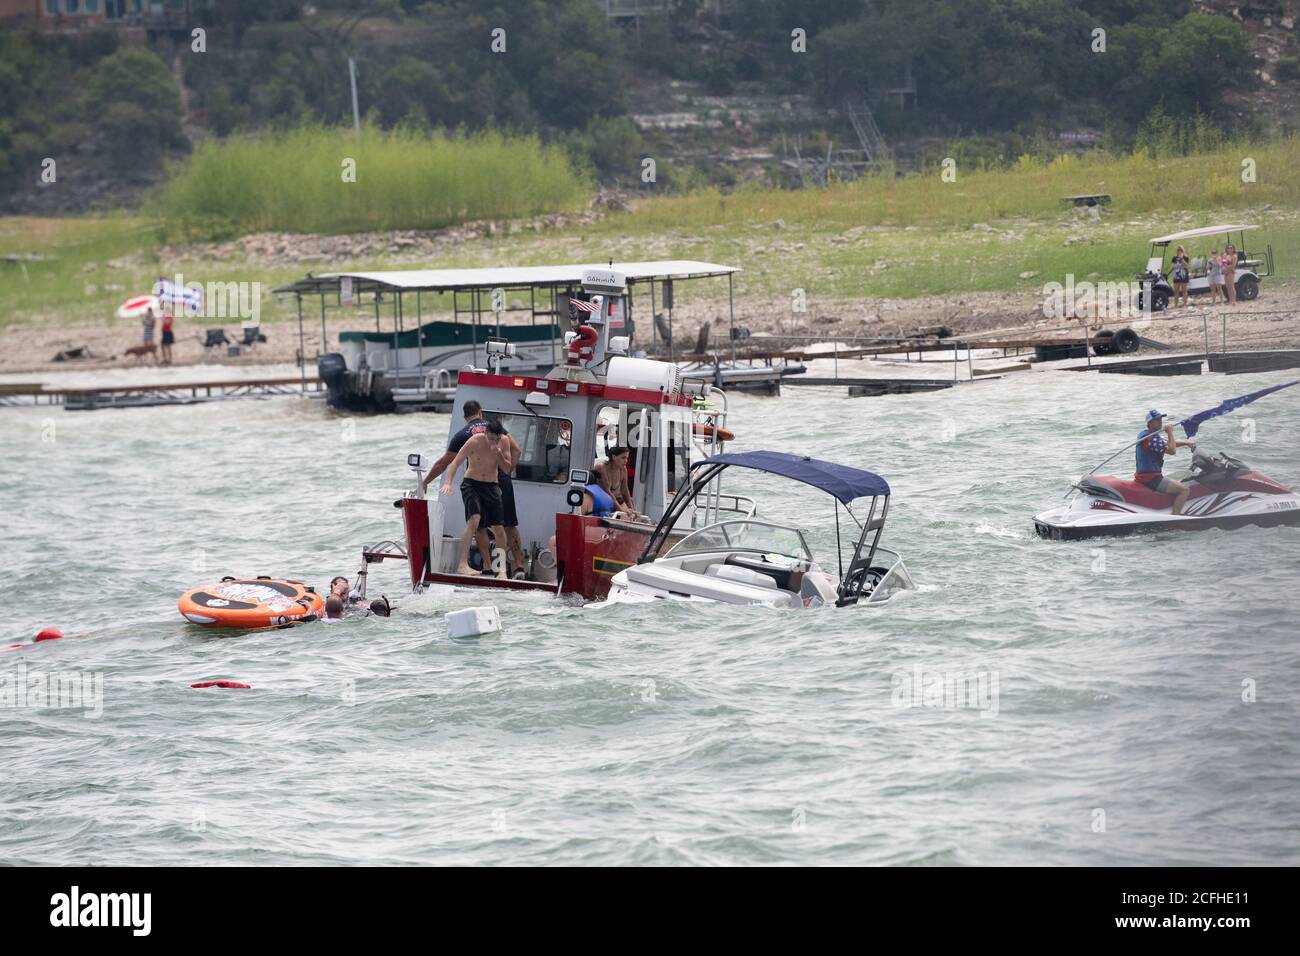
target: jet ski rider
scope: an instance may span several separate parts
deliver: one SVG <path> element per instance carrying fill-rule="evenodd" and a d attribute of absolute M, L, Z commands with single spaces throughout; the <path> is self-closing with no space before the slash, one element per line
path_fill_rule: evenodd
<path fill-rule="evenodd" d="M 1162 475 L 1164 457 L 1175 455 L 1178 447 L 1196 448 L 1195 439 L 1179 440 L 1174 437 L 1174 426 L 1164 426 L 1165 413 L 1153 408 L 1147 414 L 1146 427 L 1139 435 L 1139 440 L 1135 446 L 1136 456 L 1135 481 L 1157 492 L 1174 497 L 1171 515 L 1180 515 L 1190 493 L 1190 488 L 1181 482 Z"/>

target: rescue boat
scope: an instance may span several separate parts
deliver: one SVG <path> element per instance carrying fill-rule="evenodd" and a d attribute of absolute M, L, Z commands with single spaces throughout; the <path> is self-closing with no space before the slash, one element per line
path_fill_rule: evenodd
<path fill-rule="evenodd" d="M 499 422 L 521 447 L 512 480 L 523 561 L 513 577 L 506 577 L 501 542 L 495 542 L 490 555 L 478 555 L 476 542 L 470 546 L 468 565 L 489 574 L 462 574 L 457 564 L 465 520 L 460 498 L 438 499 L 442 477 L 426 489 L 421 481 L 435 459 L 416 453 L 406 459 L 416 478 L 415 487 L 393 503 L 402 514 L 403 536 L 362 549 L 363 564 L 393 559 L 406 562 L 415 592 L 431 585 L 545 591 L 590 600 L 604 598 L 614 575 L 635 563 L 667 507 L 686 486 L 692 462 L 718 454 L 735 435 L 727 426 L 727 396 L 711 384 L 683 382 L 676 364 L 633 356 L 629 334 L 631 298 L 626 275 L 615 268 L 584 267 L 579 288 L 564 294 L 584 318 L 565 334 L 563 360 L 546 375 L 506 373 L 500 365 L 512 353 L 511 342 L 490 339 L 484 346 L 488 367 L 459 371 L 449 429 L 453 435 L 466 424 L 465 404 L 473 400 L 486 420 Z M 585 514 L 584 492 L 615 447 L 629 448 L 627 489 L 635 514 Z M 716 492 L 701 496 L 671 531 L 671 541 L 725 517 L 750 518 L 756 508 L 751 498 Z M 687 275 L 729 274 L 731 267 L 684 263 L 674 265 Z"/>
<path fill-rule="evenodd" d="M 218 583 L 199 586 L 186 591 L 178 601 L 178 610 L 187 621 L 204 627 L 253 629 L 283 626 L 317 619 L 324 607 L 324 600 L 313 588 L 296 581 L 284 580 L 261 576 L 251 579 L 226 576 Z"/>

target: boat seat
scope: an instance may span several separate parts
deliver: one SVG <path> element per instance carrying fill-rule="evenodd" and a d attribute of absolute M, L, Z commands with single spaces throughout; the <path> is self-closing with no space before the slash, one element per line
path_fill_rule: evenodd
<path fill-rule="evenodd" d="M 800 597 L 806 607 L 818 600 L 823 604 L 833 604 L 837 598 L 836 582 L 827 574 L 817 571 L 806 572 L 801 580 Z"/>
<path fill-rule="evenodd" d="M 791 569 L 782 567 L 754 558 L 734 554 L 728 556 L 725 562 L 727 566 L 746 570 L 768 578 L 773 581 L 778 588 L 786 590 L 798 590 L 791 586 Z"/>
<path fill-rule="evenodd" d="M 777 590 L 777 582 L 770 576 L 762 572 L 748 568 L 725 563 L 715 563 L 708 566 L 705 571 L 705 575 L 773 590 Z"/>
<path fill-rule="evenodd" d="M 1171 509 L 1174 496 L 1157 492 L 1134 480 L 1108 476 L 1092 476 L 1092 480 L 1114 491 L 1127 503 L 1154 510 Z"/>
<path fill-rule="evenodd" d="M 795 596 L 772 587 L 731 580 L 717 575 L 702 574 L 652 562 L 647 564 L 630 566 L 625 571 L 629 581 L 682 597 L 698 597 L 732 604 L 761 603 L 773 606 L 797 606 L 800 600 Z"/>

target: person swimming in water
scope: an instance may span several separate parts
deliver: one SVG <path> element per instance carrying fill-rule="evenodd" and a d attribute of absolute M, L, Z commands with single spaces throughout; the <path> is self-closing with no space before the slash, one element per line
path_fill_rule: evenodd
<path fill-rule="evenodd" d="M 343 600 L 339 595 L 331 593 L 326 599 L 325 604 L 324 611 L 320 618 L 323 623 L 337 623 L 343 619 L 344 611 L 344 605 Z"/>

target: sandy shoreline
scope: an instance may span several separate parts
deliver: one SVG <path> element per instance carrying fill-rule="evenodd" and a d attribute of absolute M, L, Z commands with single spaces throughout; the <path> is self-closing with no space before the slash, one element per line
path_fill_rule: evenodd
<path fill-rule="evenodd" d="M 187 366 L 186 380 L 297 374 L 299 348 L 307 355 L 309 374 L 314 373 L 316 354 L 336 349 L 341 330 L 374 330 L 373 316 L 365 312 L 326 320 L 324 342 L 319 317 L 305 321 L 301 342 L 296 320 L 277 318 L 262 322 L 267 340 L 230 357 L 224 347 L 205 351 L 201 341 L 209 325 L 178 319 L 172 368 L 124 355 L 125 348 L 140 343 L 140 325 L 136 321 L 112 320 L 97 324 L 9 326 L 0 332 L 0 380 L 12 382 L 42 381 L 41 373 L 55 373 L 63 381 L 69 372 L 89 384 L 134 381 L 175 380 L 170 373 Z M 1016 336 L 1035 336 L 1064 323 L 1043 318 L 1036 298 L 1020 293 L 980 293 L 901 300 L 859 299 L 819 304 L 815 309 L 794 317 L 785 303 L 737 301 L 736 322 L 758 339 L 777 334 L 787 344 L 906 335 L 926 326 L 947 326 L 955 337 L 1016 328 Z M 1274 279 L 1256 301 L 1205 313 L 1202 306 L 1165 313 L 1152 319 L 1126 322 L 1145 336 L 1181 351 L 1203 351 L 1208 331 L 1210 350 L 1222 349 L 1225 333 L 1228 350 L 1300 348 L 1300 282 Z M 725 299 L 689 302 L 674 310 L 674 333 L 679 350 L 693 350 L 701 325 L 710 322 L 714 348 L 727 351 L 728 308 Z M 60 362 L 52 360 L 60 351 L 85 347 L 94 358 Z M 649 343 L 649 316 L 637 312 L 639 345 Z M 237 323 L 224 328 L 233 341 L 240 335 Z M 391 319 L 384 318 L 382 331 L 391 331 Z M 759 340 L 739 346 L 762 347 Z"/>

